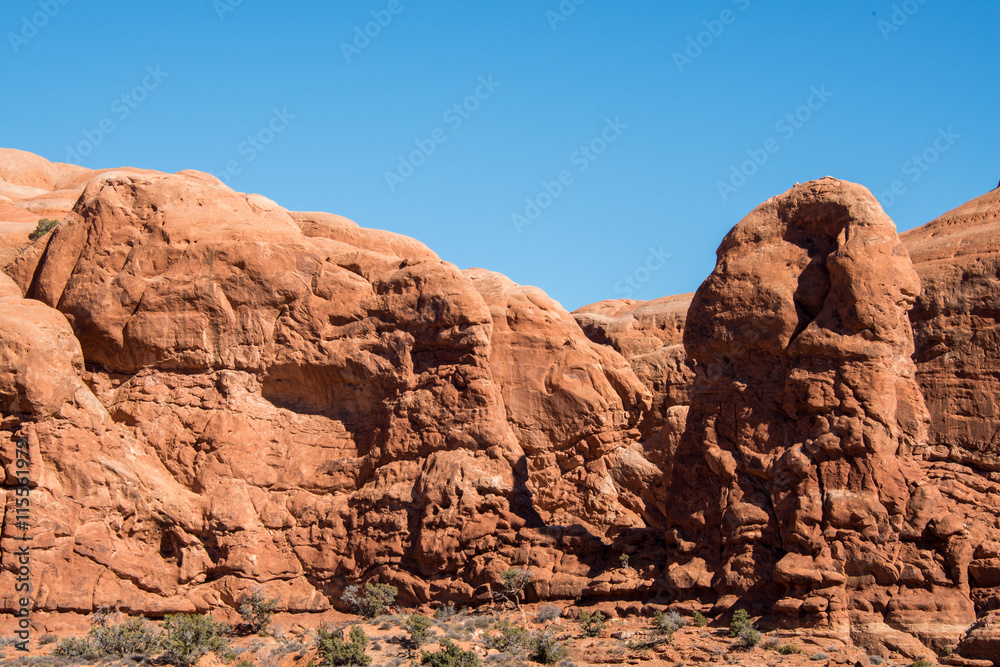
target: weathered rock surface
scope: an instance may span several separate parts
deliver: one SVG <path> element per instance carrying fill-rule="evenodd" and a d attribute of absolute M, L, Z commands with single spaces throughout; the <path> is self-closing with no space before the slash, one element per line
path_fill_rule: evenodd
<path fill-rule="evenodd" d="M 634 372 L 653 394 L 653 406 L 640 426 L 644 438 L 652 437 L 669 422 L 670 417 L 689 404 L 691 386 L 694 380 L 694 364 L 684 350 L 682 341 L 684 321 L 693 295 L 686 294 L 645 301 L 636 301 L 631 299 L 602 301 L 578 309 L 572 313 L 591 340 L 611 346 L 625 357 Z"/>
<path fill-rule="evenodd" d="M 907 313 L 920 291 L 919 280 L 891 222 L 865 188 L 828 178 L 800 185 L 756 208 L 727 235 L 719 249 L 717 267 L 694 296 L 684 330 L 685 347 L 698 366 L 686 431 L 674 461 L 667 505 L 675 509 L 669 518 L 668 543 L 677 553 L 666 578 L 678 596 L 702 590 L 721 595 L 720 605 L 754 604 L 791 624 L 825 624 L 883 647 L 895 642 L 882 626 L 903 630 L 937 645 L 953 644 L 975 618 L 967 573 L 975 542 L 985 529 L 970 526 L 928 478 L 913 455 L 925 445 L 929 418 L 914 377 L 913 340 Z"/>
<path fill-rule="evenodd" d="M 55 232 L 20 250 L 7 270 L 17 284 L 3 283 L 11 324 L 4 333 L 9 356 L 1 366 L 5 465 L 13 461 L 16 440 L 28 439 L 41 457 L 32 472 L 39 515 L 32 534 L 39 609 L 85 611 L 114 600 L 127 609 L 155 614 L 232 604 L 241 591 L 260 582 L 289 611 L 323 610 L 352 581 L 374 577 L 397 584 L 405 601 L 484 596 L 508 565 L 529 566 L 535 579 L 532 594 L 551 598 L 642 591 L 654 577 L 601 578 L 608 552 L 626 548 L 648 563 L 662 562 L 662 540 L 639 544 L 645 504 L 632 491 L 636 476 L 657 477 L 657 468 L 643 458 L 636 427 L 649 409 L 650 396 L 619 353 L 589 341 L 571 316 L 540 292 L 486 272 L 461 273 L 415 240 L 369 229 L 330 214 L 290 213 L 263 197 L 236 193 L 198 171 L 171 175 L 128 169 L 53 177 L 36 165 L 38 185 L 83 187 L 78 200 Z M 0 585 L 8 585 L 13 565 L 5 562 Z M 16 527 L 5 522 L 6 551 Z"/>

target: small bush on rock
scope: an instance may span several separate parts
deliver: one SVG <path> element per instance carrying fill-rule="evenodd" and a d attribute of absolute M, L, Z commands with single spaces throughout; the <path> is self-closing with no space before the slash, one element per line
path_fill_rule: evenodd
<path fill-rule="evenodd" d="M 672 634 L 688 623 L 680 614 L 675 611 L 662 612 L 661 610 L 654 613 L 653 625 L 656 630 L 662 633 L 668 634 Z"/>
<path fill-rule="evenodd" d="M 42 217 L 38 222 L 35 229 L 29 235 L 29 240 L 35 241 L 45 235 L 59 224 L 59 221 Z"/>
<path fill-rule="evenodd" d="M 394 603 L 399 590 L 394 586 L 386 584 L 376 584 L 369 582 L 362 587 L 358 585 L 348 586 L 341 599 L 358 615 L 371 619 L 382 615 L 390 605 Z"/>

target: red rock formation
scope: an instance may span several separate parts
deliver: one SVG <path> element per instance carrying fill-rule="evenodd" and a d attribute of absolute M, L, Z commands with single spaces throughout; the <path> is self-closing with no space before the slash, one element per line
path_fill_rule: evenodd
<path fill-rule="evenodd" d="M 321 610 L 336 602 L 344 583 L 374 577 L 397 584 L 405 601 L 466 600 L 486 592 L 508 565 L 531 566 L 536 596 L 569 597 L 642 591 L 656 575 L 650 570 L 642 583 L 600 576 L 610 549 L 644 550 L 633 528 L 644 524 L 644 505 L 627 485 L 638 475 L 657 475 L 636 446 L 636 426 L 649 408 L 649 395 L 618 353 L 589 341 L 571 316 L 540 292 L 483 272 L 464 275 L 413 239 L 368 229 L 330 214 L 290 213 L 261 196 L 237 194 L 209 176 L 192 171 L 171 175 L 125 169 L 71 176 L 83 189 L 72 211 L 53 233 L 22 250 L 7 270 L 30 300 L 15 299 L 36 321 L 62 322 L 58 335 L 80 347 L 67 361 L 51 354 L 49 380 L 25 383 L 23 351 L 32 344 L 46 356 L 45 337 L 16 327 L 4 388 L 4 463 L 13 462 L 13 442 L 25 436 L 40 453 L 35 492 L 42 516 L 33 532 L 39 609 L 87 611 L 110 600 L 145 614 L 199 610 L 234 601 L 241 591 L 260 582 L 289 611 Z"/>
<path fill-rule="evenodd" d="M 973 549 L 970 531 L 912 458 L 925 442 L 928 417 L 914 376 L 912 335 L 906 314 L 919 292 L 919 281 L 888 217 L 865 188 L 829 178 L 800 185 L 756 208 L 728 234 L 719 249 L 717 267 L 694 296 L 683 333 L 686 350 L 699 363 L 685 436 L 676 457 L 667 505 L 674 507 L 667 536 L 678 554 L 666 577 L 678 596 L 710 591 L 721 596 L 720 605 L 752 604 L 792 625 L 817 622 L 874 644 L 901 644 L 889 627 L 905 630 L 933 643 L 953 643 L 975 618 L 969 595 L 968 567 Z"/>

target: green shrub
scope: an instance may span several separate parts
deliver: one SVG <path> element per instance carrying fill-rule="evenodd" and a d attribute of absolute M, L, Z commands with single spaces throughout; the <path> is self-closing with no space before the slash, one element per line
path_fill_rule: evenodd
<path fill-rule="evenodd" d="M 529 659 L 537 663 L 548 665 L 553 665 L 559 662 L 565 658 L 567 654 L 567 650 L 561 643 L 557 641 L 553 632 L 549 630 L 543 630 L 535 633 L 531 639 L 528 655 Z"/>
<path fill-rule="evenodd" d="M 222 633 L 226 630 L 226 625 L 215 621 L 207 615 L 176 614 L 167 616 L 162 626 L 163 631 L 162 646 L 164 650 L 164 657 L 175 662 L 181 667 L 191 667 L 205 654 L 212 652 L 222 658 L 228 650 L 228 645 Z"/>
<path fill-rule="evenodd" d="M 321 667 L 367 667 L 371 662 L 371 657 L 367 655 L 366 651 L 369 641 L 367 636 L 359 626 L 352 626 L 347 642 L 341 630 L 328 631 L 324 629 L 318 630 L 318 646 Z"/>
<path fill-rule="evenodd" d="M 484 635 L 484 642 L 487 647 L 506 653 L 516 653 L 528 647 L 531 637 L 528 630 L 509 621 L 504 619 L 497 622 L 494 627 L 494 632 Z"/>
<path fill-rule="evenodd" d="M 914 661 L 911 665 L 911 667 L 930 667 L 930 662 L 925 659 L 921 658 Z"/>
<path fill-rule="evenodd" d="M 730 623 L 729 636 L 734 638 L 739 636 L 742 630 L 747 627 L 752 627 L 752 623 L 750 621 L 748 612 L 744 609 L 739 609 L 734 614 L 731 623 Z"/>
<path fill-rule="evenodd" d="M 405 648 L 409 650 L 411 654 L 425 644 L 430 637 L 430 630 L 434 622 L 429 618 L 420 614 L 415 613 L 410 615 L 405 626 L 409 636 L 403 642 Z"/>
<path fill-rule="evenodd" d="M 441 650 L 432 653 L 428 652 L 424 652 L 421 657 L 421 664 L 430 667 L 480 667 L 480 662 L 478 656 L 472 651 L 464 651 L 448 638 L 441 641 Z"/>
<path fill-rule="evenodd" d="M 112 624 L 103 619 L 101 624 L 93 626 L 88 634 L 89 641 L 94 650 L 100 655 L 130 656 L 135 655 L 149 655 L 155 652 L 160 646 L 160 637 L 154 626 L 143 617 L 126 617 L 123 621 Z"/>
<path fill-rule="evenodd" d="M 803 651 L 795 644 L 785 644 L 777 647 L 777 652 L 782 655 L 788 655 L 799 654 Z"/>
<path fill-rule="evenodd" d="M 243 597 L 238 611 L 243 622 L 243 631 L 248 634 L 264 634 L 277 608 L 277 599 L 267 599 L 261 590 L 256 590 Z"/>
<path fill-rule="evenodd" d="M 45 235 L 58 225 L 59 221 L 47 218 L 43 218 L 38 221 L 36 228 L 29 235 L 29 239 L 33 242 Z"/>
<path fill-rule="evenodd" d="M 363 588 L 357 585 L 348 586 L 341 599 L 358 615 L 371 619 L 382 615 L 390 605 L 394 603 L 399 590 L 394 586 L 386 584 L 376 584 L 369 582 L 364 584 Z"/>
<path fill-rule="evenodd" d="M 577 621 L 581 626 L 586 635 L 592 637 L 598 637 L 604 629 L 606 617 L 598 610 L 592 614 L 585 611 L 580 611 L 577 616 Z"/>
<path fill-rule="evenodd" d="M 708 619 L 699 611 L 695 611 L 693 614 L 693 624 L 697 627 L 704 627 L 708 624 Z"/>

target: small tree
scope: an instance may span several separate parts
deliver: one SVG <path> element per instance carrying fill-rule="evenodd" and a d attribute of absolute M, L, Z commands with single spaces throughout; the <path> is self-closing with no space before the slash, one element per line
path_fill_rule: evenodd
<path fill-rule="evenodd" d="M 190 667 L 196 664 L 201 657 L 209 652 L 213 652 L 222 657 L 229 648 L 222 634 L 226 624 L 218 623 L 208 616 L 201 615 L 176 614 L 167 616 L 162 627 L 164 633 L 162 643 L 166 658 L 176 663 L 181 667 Z"/>
<path fill-rule="evenodd" d="M 245 633 L 250 634 L 264 634 L 277 607 L 277 599 L 267 599 L 263 592 L 258 589 L 247 595 L 243 596 L 239 609 L 239 613 L 243 622 Z"/>
<path fill-rule="evenodd" d="M 441 650 L 432 653 L 424 652 L 421 657 L 421 664 L 430 667 L 480 667 L 481 663 L 477 655 L 472 651 L 464 651 L 449 639 L 446 638 L 441 641 Z"/>
<path fill-rule="evenodd" d="M 750 621 L 748 612 L 744 609 L 739 609 L 734 614 L 730 625 L 729 636 L 734 638 L 739 636 L 742 630 L 748 627 L 752 627 L 752 623 Z"/>
<path fill-rule="evenodd" d="M 606 618 L 599 610 L 591 614 L 585 611 L 580 611 L 577 616 L 577 620 L 586 635 L 592 637 L 596 637 L 600 635 L 604 628 Z"/>
<path fill-rule="evenodd" d="M 364 584 L 363 588 L 357 585 L 348 586 L 341 598 L 356 614 L 370 619 L 382 615 L 388 607 L 394 603 L 399 590 L 394 586 L 386 584 L 376 584 L 369 582 Z"/>
<path fill-rule="evenodd" d="M 521 602 L 526 585 L 531 582 L 531 573 L 526 569 L 508 568 L 501 574 L 502 590 L 500 594 L 506 601 L 512 604 L 518 611 L 523 613 Z"/>
<path fill-rule="evenodd" d="M 318 651 L 322 667 L 368 667 L 372 659 L 366 652 L 369 641 L 367 636 L 359 626 L 353 626 L 349 634 L 349 638 L 346 642 L 342 630 L 327 631 L 321 628 L 318 632 Z"/>

